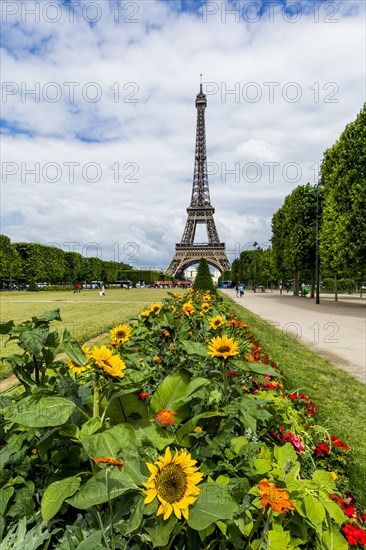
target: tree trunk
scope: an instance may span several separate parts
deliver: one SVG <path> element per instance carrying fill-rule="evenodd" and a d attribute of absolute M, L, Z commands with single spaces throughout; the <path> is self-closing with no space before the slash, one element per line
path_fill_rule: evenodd
<path fill-rule="evenodd" d="M 299 271 L 297 268 L 294 273 L 294 288 L 293 295 L 295 296 L 299 296 Z"/>
<path fill-rule="evenodd" d="M 334 284 L 335 298 L 336 303 L 338 301 L 338 297 L 337 280 L 337 273 L 335 273 L 334 276 Z"/>

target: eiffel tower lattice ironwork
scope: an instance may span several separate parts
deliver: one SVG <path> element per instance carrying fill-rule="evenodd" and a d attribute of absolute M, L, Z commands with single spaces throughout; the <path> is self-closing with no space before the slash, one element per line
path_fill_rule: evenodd
<path fill-rule="evenodd" d="M 222 272 L 230 269 L 230 264 L 225 251 L 225 243 L 220 242 L 213 215 L 215 211 L 211 204 L 209 190 L 206 151 L 205 120 L 205 111 L 207 103 L 206 97 L 202 90 L 202 82 L 199 93 L 196 97 L 197 121 L 195 155 L 195 161 L 191 202 L 187 210 L 188 216 L 181 242 L 176 244 L 174 257 L 166 271 L 167 275 L 179 277 L 185 268 L 197 262 L 202 258 Z M 194 243 L 197 224 L 206 224 L 208 243 Z"/>

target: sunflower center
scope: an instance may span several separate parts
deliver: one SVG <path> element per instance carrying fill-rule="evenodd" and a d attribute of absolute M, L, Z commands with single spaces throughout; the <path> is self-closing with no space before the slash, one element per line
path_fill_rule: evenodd
<path fill-rule="evenodd" d="M 187 485 L 187 480 L 186 475 L 180 466 L 173 464 L 169 464 L 156 476 L 155 483 L 159 496 L 167 502 L 172 503 L 180 501 L 184 496 Z"/>
<path fill-rule="evenodd" d="M 123 330 L 119 330 L 116 334 L 117 338 L 120 338 L 121 339 L 126 337 L 126 332 Z"/>
<path fill-rule="evenodd" d="M 220 346 L 217 350 L 219 353 L 224 353 L 232 351 L 230 350 L 232 349 L 228 346 Z"/>

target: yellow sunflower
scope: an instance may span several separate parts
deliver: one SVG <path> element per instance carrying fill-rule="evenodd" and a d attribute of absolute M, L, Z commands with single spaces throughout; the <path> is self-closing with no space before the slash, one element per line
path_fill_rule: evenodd
<path fill-rule="evenodd" d="M 79 365 L 72 360 L 73 359 L 68 358 L 68 366 L 73 373 L 76 374 L 80 374 L 86 371 L 88 366 L 89 365 Z"/>
<path fill-rule="evenodd" d="M 174 314 L 177 311 L 175 306 L 171 305 L 173 306 L 169 306 L 169 311 Z"/>
<path fill-rule="evenodd" d="M 225 324 L 225 319 L 222 317 L 218 315 L 214 317 L 213 317 L 210 322 L 210 327 L 215 330 Z"/>
<path fill-rule="evenodd" d="M 191 302 L 187 302 L 182 306 L 182 310 L 185 315 L 191 315 L 193 312 L 194 314 L 195 309 Z"/>
<path fill-rule="evenodd" d="M 119 356 L 113 354 L 113 352 L 104 345 L 99 348 L 94 346 L 91 356 L 99 367 L 104 371 L 111 376 L 122 378 L 124 374 L 123 370 L 127 367 L 124 362 Z"/>
<path fill-rule="evenodd" d="M 154 315 L 158 315 L 159 314 L 162 307 L 161 304 L 155 303 L 150 308 L 150 312 L 156 314 Z"/>
<path fill-rule="evenodd" d="M 208 346 L 209 350 L 211 350 L 207 353 L 213 357 L 217 357 L 226 359 L 229 357 L 235 356 L 239 353 L 238 348 L 238 342 L 232 338 L 228 338 L 225 334 L 223 337 L 218 336 L 211 339 Z"/>
<path fill-rule="evenodd" d="M 206 313 L 210 310 L 211 306 L 212 305 L 207 302 L 202 302 L 201 304 L 201 308 L 202 312 Z"/>
<path fill-rule="evenodd" d="M 132 333 L 132 332 L 131 328 L 127 325 L 125 324 L 121 324 L 112 329 L 110 332 L 111 339 L 116 342 L 123 343 L 129 340 Z"/>
<path fill-rule="evenodd" d="M 167 447 L 164 457 L 160 455 L 154 464 L 146 463 L 151 475 L 147 482 L 144 484 L 147 489 L 142 491 L 147 495 L 144 502 L 147 505 L 157 497 L 160 502 L 160 506 L 157 512 L 157 516 L 163 514 L 163 520 L 168 519 L 173 512 L 179 520 L 183 515 L 188 521 L 189 515 L 188 507 L 195 502 L 200 490 L 196 485 L 201 482 L 203 475 L 195 465 L 197 460 L 191 460 L 191 456 L 186 450 L 179 453 L 177 449 L 173 458 L 169 447 Z"/>
<path fill-rule="evenodd" d="M 149 310 L 145 310 L 141 312 L 140 311 L 140 316 L 143 317 L 149 317 L 151 313 L 151 311 Z"/>

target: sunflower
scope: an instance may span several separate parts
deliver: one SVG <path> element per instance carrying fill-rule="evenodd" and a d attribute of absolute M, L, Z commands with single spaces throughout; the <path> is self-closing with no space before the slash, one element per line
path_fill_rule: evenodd
<path fill-rule="evenodd" d="M 183 313 L 186 315 L 190 315 L 195 312 L 195 309 L 190 301 L 183 304 L 182 309 Z"/>
<path fill-rule="evenodd" d="M 72 359 L 68 358 L 68 366 L 73 373 L 76 374 L 80 374 L 86 371 L 88 367 L 88 365 L 80 365 L 74 362 Z"/>
<path fill-rule="evenodd" d="M 122 378 L 124 374 L 123 370 L 127 367 L 124 362 L 119 356 L 113 354 L 113 352 L 104 345 L 100 347 L 102 348 L 94 347 L 91 356 L 99 367 L 105 372 L 111 376 Z"/>
<path fill-rule="evenodd" d="M 151 311 L 149 310 L 142 310 L 144 311 L 140 312 L 140 316 L 143 317 L 149 317 L 151 313 Z"/>
<path fill-rule="evenodd" d="M 238 342 L 232 338 L 228 338 L 225 334 L 223 337 L 218 336 L 211 339 L 208 346 L 210 351 L 207 353 L 213 357 L 217 357 L 226 359 L 230 357 L 234 356 L 238 354 Z"/>
<path fill-rule="evenodd" d="M 112 329 L 110 332 L 111 339 L 116 342 L 123 343 L 129 340 L 132 333 L 132 332 L 131 328 L 127 325 L 125 324 L 121 324 Z"/>
<path fill-rule="evenodd" d="M 170 307 L 168 308 L 170 312 L 174 314 L 177 311 L 175 306 L 171 305 L 172 306 L 168 306 Z"/>
<path fill-rule="evenodd" d="M 154 315 L 158 315 L 160 312 L 162 307 L 161 304 L 155 303 L 150 308 L 150 312 L 156 314 Z"/>
<path fill-rule="evenodd" d="M 216 315 L 218 316 L 213 317 L 210 322 L 210 327 L 215 330 L 225 324 L 225 320 L 222 316 Z"/>
<path fill-rule="evenodd" d="M 259 494 L 261 497 L 261 503 L 264 509 L 269 504 L 271 508 L 275 511 L 279 513 L 283 513 L 292 509 L 295 509 L 295 506 L 290 502 L 288 493 L 286 489 L 281 489 L 277 488 L 275 484 L 270 482 L 265 478 L 260 481 L 258 485 L 259 489 Z"/>
<path fill-rule="evenodd" d="M 205 313 L 206 313 L 210 310 L 211 306 L 212 305 L 207 302 L 202 302 L 201 305 L 201 311 Z"/>
<path fill-rule="evenodd" d="M 147 489 L 142 491 L 147 495 L 144 502 L 147 505 L 157 497 L 160 502 L 160 506 L 157 512 L 157 516 L 163 514 L 164 521 L 169 518 L 173 512 L 179 520 L 183 515 L 188 521 L 189 517 L 188 507 L 195 502 L 200 490 L 196 485 L 202 480 L 203 474 L 195 467 L 196 461 L 191 459 L 191 455 L 184 450 L 179 454 L 177 449 L 173 458 L 169 447 L 167 447 L 164 457 L 160 455 L 154 464 L 146 463 L 151 475 L 146 483 L 144 484 Z"/>

